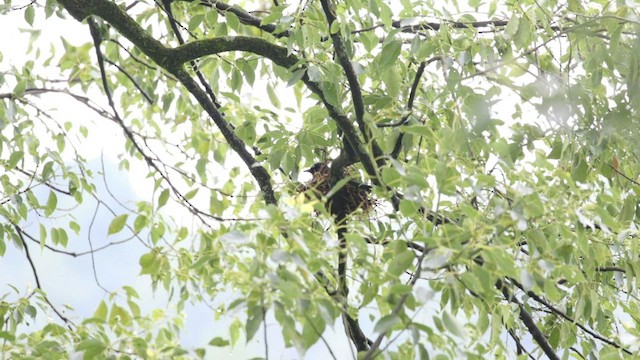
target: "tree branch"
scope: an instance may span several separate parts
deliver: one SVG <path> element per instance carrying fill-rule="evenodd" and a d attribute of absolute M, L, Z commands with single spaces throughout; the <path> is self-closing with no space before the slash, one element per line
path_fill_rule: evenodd
<path fill-rule="evenodd" d="M 443 58 L 441 56 L 437 56 L 429 59 L 429 60 L 421 62 L 416 72 L 412 85 L 407 105 L 407 109 L 408 113 L 398 122 L 400 125 L 406 123 L 411 113 L 417 92 L 418 86 L 421 78 L 424 72 L 426 65 Z M 402 141 L 404 137 L 404 132 L 400 132 L 397 139 L 393 149 L 390 155 L 392 158 L 397 159 L 402 148 Z"/>
<path fill-rule="evenodd" d="M 352 340 L 358 351 L 366 351 L 372 343 L 364 334 L 357 319 L 352 317 L 349 313 L 346 298 L 339 289 L 336 288 L 323 272 L 316 272 L 314 275 L 316 279 L 321 285 L 325 291 L 335 302 L 339 304 L 344 327 L 348 337 Z"/>
<path fill-rule="evenodd" d="M 210 85 L 206 80 L 204 76 L 200 70 L 195 60 L 191 60 L 190 64 L 200 82 L 211 99 L 218 109 L 221 107 Z M 172 0 L 163 0 L 163 4 L 166 12 L 169 18 L 169 22 L 172 29 L 180 45 L 186 44 L 178 28 L 178 23 L 175 18 L 172 11 L 171 6 Z"/>
<path fill-rule="evenodd" d="M 182 67 L 182 64 L 189 60 L 176 57 L 174 51 L 164 46 L 151 36 L 120 8 L 115 3 L 105 0 L 61 0 L 60 2 L 79 22 L 91 15 L 99 16 L 110 24 L 144 53 L 158 64 L 174 75 L 194 96 L 216 124 L 232 149 L 238 154 L 258 183 L 266 202 L 270 204 L 276 204 L 277 200 L 272 187 L 270 176 L 264 167 L 260 165 L 247 150 L 245 144 L 235 133 L 217 109 L 215 105 Z M 120 124 L 131 141 L 133 136 L 125 125 Z M 148 164 L 161 174 L 155 163 Z"/>
<path fill-rule="evenodd" d="M 153 101 L 150 95 L 147 94 L 141 86 L 132 75 L 128 73 L 125 69 L 116 63 L 112 61 L 107 58 L 103 59 L 111 65 L 115 67 L 128 78 L 143 96 L 145 99 L 149 104 L 153 104 Z"/>
<path fill-rule="evenodd" d="M 241 23 L 252 26 L 271 34 L 276 38 L 289 37 L 291 31 L 285 30 L 276 33 L 276 25 L 272 24 L 262 24 L 262 19 L 242 9 L 236 5 L 231 6 L 231 5 L 215 0 L 201 0 L 200 3 L 206 6 L 215 8 L 219 12 L 223 14 L 227 11 L 236 15 Z M 185 0 L 191 2 L 194 0 Z"/>
<path fill-rule="evenodd" d="M 537 302 L 543 305 L 547 308 L 554 314 L 574 324 L 586 333 L 595 338 L 609 345 L 621 350 L 630 355 L 633 353 L 624 348 L 616 342 L 610 339 L 606 338 L 592 330 L 591 330 L 568 315 L 554 306 L 531 290 L 527 291 L 524 288 L 519 282 L 515 280 L 510 278 L 509 280 L 518 288 L 526 293 L 529 297 L 533 299 Z"/>
<path fill-rule="evenodd" d="M 18 226 L 14 224 L 14 228 L 24 248 L 26 257 L 30 265 L 33 274 L 35 279 L 36 285 L 38 289 L 44 292 L 40 282 L 38 273 L 32 258 L 31 258 L 28 246 L 23 236 L 22 230 Z M 73 330 L 72 326 L 75 326 L 75 324 L 61 313 L 50 301 L 47 296 L 43 294 L 43 297 L 45 301 L 51 308 L 58 317 L 65 323 L 70 330 Z"/>
<path fill-rule="evenodd" d="M 230 146 L 240 157 L 246 165 L 250 172 L 257 182 L 263 194 L 266 204 L 277 205 L 277 200 L 271 181 L 271 177 L 265 168 L 257 162 L 253 156 L 247 150 L 244 142 L 235 134 L 230 126 L 217 109 L 214 103 L 210 101 L 205 92 L 200 88 L 189 74 L 184 69 L 176 69 L 172 72 L 196 99 L 213 120 L 218 127 Z"/>
<path fill-rule="evenodd" d="M 371 144 L 375 159 L 380 159 L 382 152 L 372 135 L 371 131 L 364 121 L 365 108 L 361 88 L 350 59 L 347 53 L 344 42 L 339 32 L 332 33 L 330 29 L 333 23 L 337 21 L 335 14 L 335 6 L 328 0 L 320 0 L 326 17 L 336 57 L 346 76 L 352 96 L 352 100 L 356 116 L 356 121 L 364 138 L 365 143 Z"/>
<path fill-rule="evenodd" d="M 549 343 L 546 337 L 537 326 L 531 315 L 519 301 L 515 296 L 510 293 L 503 281 L 498 280 L 496 286 L 503 294 L 508 301 L 517 305 L 520 311 L 519 314 L 521 320 L 527 328 L 529 332 L 548 358 L 552 360 L 558 360 L 560 359 Z"/>
<path fill-rule="evenodd" d="M 275 204 L 276 200 L 270 182 L 270 176 L 262 166 L 258 165 L 254 158 L 246 150 L 244 144 L 235 134 L 230 126 L 203 92 L 181 66 L 188 61 L 207 55 L 228 51 L 244 51 L 254 53 L 268 58 L 278 65 L 289 69 L 299 63 L 299 59 L 288 53 L 287 49 L 270 43 L 262 39 L 238 36 L 234 37 L 221 37 L 194 41 L 173 49 L 167 48 L 144 31 L 139 25 L 114 3 L 106 0 L 60 0 L 61 4 L 79 21 L 91 15 L 100 16 L 159 65 L 174 75 L 194 96 L 212 118 L 234 151 L 238 153 L 258 182 L 267 202 Z M 311 82 L 306 74 L 301 78 L 313 93 L 319 96 L 327 108 L 330 114 L 344 134 L 359 160 L 374 183 L 380 185 L 376 167 L 351 123 L 341 110 L 328 103 L 318 84 Z"/>
<path fill-rule="evenodd" d="M 528 356 L 531 360 L 535 360 L 535 359 L 524 347 L 521 342 L 521 341 L 513 329 L 507 329 L 508 333 L 512 337 L 516 344 L 517 351 L 517 355 L 527 354 Z"/>

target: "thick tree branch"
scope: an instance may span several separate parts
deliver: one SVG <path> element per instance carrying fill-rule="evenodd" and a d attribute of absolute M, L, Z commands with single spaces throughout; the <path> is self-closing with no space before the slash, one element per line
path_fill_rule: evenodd
<path fill-rule="evenodd" d="M 407 105 L 407 109 L 408 113 L 404 116 L 402 118 L 398 123 L 403 124 L 407 122 L 413 108 L 413 106 L 417 92 L 418 87 L 426 66 L 432 62 L 443 59 L 439 55 L 426 61 L 422 61 L 419 66 L 417 70 L 412 85 Z M 402 148 L 402 141 L 404 137 L 404 132 L 400 132 L 393 149 L 390 155 L 392 158 L 397 159 Z"/>
<path fill-rule="evenodd" d="M 205 92 L 201 89 L 190 75 L 184 69 L 177 69 L 172 72 L 196 99 L 213 120 L 216 124 L 232 149 L 237 153 L 246 165 L 252 175 L 258 183 L 267 204 L 277 205 L 277 200 L 272 185 L 270 176 L 266 169 L 256 161 L 254 157 L 249 153 L 244 143 L 236 134 L 217 109 L 214 103 L 210 100 Z"/>
<path fill-rule="evenodd" d="M 344 326 L 348 336 L 352 341 L 358 351 L 366 351 L 372 343 L 364 334 L 357 319 L 353 317 L 349 314 L 346 298 L 334 285 L 323 272 L 317 272 L 314 274 L 316 279 L 322 286 L 326 292 L 340 307 Z"/>
<path fill-rule="evenodd" d="M 215 104 L 217 108 L 220 108 L 220 104 L 217 99 L 210 85 L 206 80 L 204 76 L 200 70 L 195 60 L 190 61 L 191 66 L 203 87 L 211 100 Z M 163 5 L 167 14 L 169 18 L 170 25 L 180 45 L 186 44 L 180 32 L 178 27 L 178 23 L 175 18 L 172 11 L 171 6 L 172 0 L 163 0 Z"/>
<path fill-rule="evenodd" d="M 289 69 L 300 62 L 298 58 L 288 53 L 286 48 L 274 45 L 262 39 L 238 36 L 199 40 L 171 49 L 164 46 L 144 31 L 139 25 L 114 3 L 106 0 L 60 0 L 60 2 L 79 22 L 90 15 L 97 15 L 109 23 L 151 59 L 171 73 L 182 82 L 212 118 L 233 150 L 237 152 L 250 169 L 254 176 L 258 174 L 257 180 L 268 202 L 275 203 L 275 199 L 268 174 L 264 168 L 260 166 L 246 150 L 244 144 L 235 134 L 230 126 L 203 92 L 181 66 L 185 63 L 203 56 L 228 51 L 244 51 L 254 53 L 268 58 L 278 65 Z M 374 183 L 379 184 L 376 167 L 351 123 L 341 110 L 328 103 L 318 84 L 310 81 L 306 74 L 301 78 L 313 93 L 319 96 L 351 145 L 357 157 Z"/>
<path fill-rule="evenodd" d="M 173 61 L 169 48 L 165 47 L 161 42 L 150 36 L 122 9 L 113 2 L 105 0 L 59 0 L 59 2 L 75 19 L 81 22 L 91 15 L 96 15 L 108 22 L 113 27 L 159 65 L 166 69 L 170 69 L 181 64 Z"/>
<path fill-rule="evenodd" d="M 174 59 L 178 62 L 186 62 L 199 57 L 230 51 L 241 51 L 253 53 L 269 59 L 277 65 L 289 69 L 295 70 L 295 65 L 304 68 L 303 62 L 285 48 L 271 43 L 263 39 L 240 36 L 233 37 L 220 37 L 212 39 L 205 39 L 191 42 L 179 47 L 174 50 Z M 347 140 L 357 159 L 362 163 L 365 170 L 375 184 L 380 185 L 377 173 L 377 168 L 374 161 L 367 151 L 356 130 L 350 121 L 339 108 L 329 103 L 319 85 L 310 80 L 306 74 L 301 79 L 314 94 L 319 97 Z"/>
<path fill-rule="evenodd" d="M 507 330 L 509 334 L 515 342 L 516 344 L 517 351 L 517 355 L 527 354 L 528 356 L 531 360 L 535 360 L 535 357 L 528 352 L 524 347 L 519 338 L 513 329 L 507 329 Z"/>
<path fill-rule="evenodd" d="M 365 108 L 361 88 L 345 46 L 344 42 L 339 32 L 329 32 L 334 45 L 335 55 L 347 78 L 352 96 L 352 100 L 356 116 L 356 121 L 358 125 L 366 143 L 371 144 L 375 159 L 381 158 L 382 153 L 371 133 L 364 121 Z M 335 14 L 335 6 L 328 0 L 321 0 L 322 7 L 326 16 L 329 30 L 333 23 L 337 21 Z"/>
<path fill-rule="evenodd" d="M 206 6 L 214 8 L 221 13 L 229 12 L 236 15 L 241 23 L 252 26 L 271 34 L 277 38 L 286 37 L 290 36 L 290 31 L 286 30 L 276 32 L 276 25 L 272 24 L 262 24 L 262 19 L 242 9 L 236 5 L 231 5 L 215 0 L 201 0 L 200 3 Z M 185 0 L 191 2 L 194 0 Z"/>
<path fill-rule="evenodd" d="M 263 39 L 241 36 L 228 37 L 228 36 L 193 41 L 180 46 L 174 49 L 168 49 L 161 46 L 164 50 L 159 51 L 163 57 L 170 57 L 172 62 L 165 61 L 171 66 L 166 69 L 178 78 L 174 71 L 182 64 L 204 56 L 218 54 L 223 52 L 236 51 L 248 52 L 262 56 L 285 68 L 294 70 L 296 66 L 304 67 L 303 62 L 285 48 L 271 43 Z M 362 163 L 365 170 L 375 184 L 380 185 L 378 178 L 376 165 L 366 149 L 357 132 L 351 122 L 339 108 L 329 103 L 319 85 L 308 78 L 306 74 L 301 79 L 313 93 L 319 97 L 351 146 L 358 160 Z M 146 54 L 155 60 L 151 54 Z M 96 1 L 106 1 L 104 0 L 92 0 Z"/>
<path fill-rule="evenodd" d="M 221 222 L 222 218 L 202 211 L 192 204 L 177 188 L 168 177 L 159 167 L 151 157 L 147 154 L 136 140 L 132 131 L 124 122 L 117 111 L 107 79 L 106 71 L 104 65 L 104 58 L 100 48 L 102 39 L 98 29 L 93 19 L 89 17 L 88 22 L 93 40 L 101 76 L 103 87 L 110 106 L 112 108 L 114 121 L 121 127 L 126 137 L 133 145 L 136 150 L 149 166 L 159 174 L 166 182 L 172 191 L 187 207 L 193 214 L 200 218 L 204 225 L 211 226 L 200 216 L 205 216 L 217 220 Z"/>
<path fill-rule="evenodd" d="M 287 48 L 275 45 L 266 40 L 257 38 L 241 36 L 219 37 L 194 41 L 170 50 L 175 63 L 184 63 L 200 57 L 231 51 L 239 51 L 248 52 L 262 56 L 272 61 L 277 65 L 288 69 L 295 70 L 295 66 L 300 66 L 300 69 L 304 69 L 304 63 L 294 55 L 289 53 Z M 357 160 L 361 162 L 365 170 L 376 185 L 381 185 L 377 173 L 377 167 L 373 159 L 369 154 L 351 122 L 346 116 L 341 109 L 329 103 L 319 85 L 308 78 L 305 73 L 301 79 L 314 94 L 319 97 L 344 135 L 356 156 Z"/>
<path fill-rule="evenodd" d="M 537 302 L 543 305 L 548 309 L 554 314 L 574 324 L 579 328 L 594 338 L 599 340 L 609 345 L 621 350 L 630 355 L 633 353 L 624 348 L 616 342 L 603 336 L 588 328 L 571 317 L 564 312 L 560 310 L 544 299 L 531 290 L 527 291 L 524 288 L 519 282 L 515 280 L 510 278 L 509 280 L 518 288 L 526 293 L 526 294 Z"/>
<path fill-rule="evenodd" d="M 422 21 L 415 23 L 414 19 L 402 19 L 392 20 L 391 27 L 406 33 L 419 33 L 425 31 L 437 31 L 443 26 L 448 26 L 455 29 L 471 29 L 504 27 L 508 24 L 509 20 L 492 20 L 471 22 L 451 21 L 444 20 L 440 22 L 426 22 Z M 215 0 L 200 0 L 200 3 L 205 6 L 215 8 L 221 13 L 229 12 L 235 14 L 241 23 L 252 26 L 271 34 L 278 38 L 291 36 L 291 32 L 287 30 L 276 31 L 276 25 L 272 24 L 262 24 L 262 18 L 256 16 L 236 5 L 231 5 Z M 383 28 L 385 24 L 378 24 L 367 28 L 350 31 L 355 34 L 374 30 L 378 28 Z M 550 28 L 555 31 L 560 30 L 560 26 L 551 26 Z M 192 2 L 195 0 L 179 0 Z M 412 21 L 414 24 L 407 24 Z M 323 36 L 323 40 L 328 39 Z"/>
<path fill-rule="evenodd" d="M 531 315 L 514 295 L 510 293 L 505 284 L 505 283 L 499 280 L 496 284 L 496 286 L 503 294 L 508 301 L 517 305 L 519 309 L 519 316 L 533 338 L 538 344 L 547 357 L 552 360 L 558 360 L 560 359 L 549 343 L 546 337 L 537 326 Z"/>
<path fill-rule="evenodd" d="M 197 85 L 193 79 L 181 66 L 190 59 L 177 58 L 171 49 L 167 48 L 151 36 L 120 8 L 115 3 L 105 0 L 61 0 L 60 2 L 79 22 L 91 15 L 97 15 L 107 22 L 138 47 L 144 53 L 158 64 L 174 75 L 192 94 L 213 120 L 231 147 L 240 157 L 256 180 L 268 204 L 276 204 L 277 200 L 272 186 L 270 176 L 264 167 L 259 164 L 247 150 L 243 141 L 235 134 L 230 126 L 217 109 L 215 105 L 203 90 Z M 151 162 L 151 166 L 155 167 L 158 172 L 157 165 Z M 123 125 L 123 130 L 127 133 L 127 127 Z M 132 134 L 127 134 L 130 139 L 132 139 Z"/>

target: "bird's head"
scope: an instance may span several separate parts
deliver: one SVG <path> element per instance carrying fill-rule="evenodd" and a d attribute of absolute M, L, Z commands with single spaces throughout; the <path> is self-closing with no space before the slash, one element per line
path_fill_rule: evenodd
<path fill-rule="evenodd" d="M 308 169 L 304 171 L 306 172 L 310 172 L 308 173 L 314 174 L 324 172 L 328 170 L 328 164 L 324 162 L 320 162 L 316 163 Z"/>

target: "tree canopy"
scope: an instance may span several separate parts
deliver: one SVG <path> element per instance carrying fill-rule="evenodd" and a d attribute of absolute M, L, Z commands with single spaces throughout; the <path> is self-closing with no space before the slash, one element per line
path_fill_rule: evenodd
<path fill-rule="evenodd" d="M 264 347 L 261 358 L 281 357 L 270 344 L 277 338 L 303 356 L 312 346 L 327 358 L 468 359 L 622 359 L 640 356 L 640 325 L 638 220 L 640 216 L 640 5 L 635 1 L 503 1 L 345 0 L 228 2 L 214 1 L 6 0 L 0 7 L 0 18 L 23 14 L 22 31 L 31 35 L 27 53 L 16 56 L 7 40 L 1 45 L 0 98 L 0 256 L 15 248 L 27 261 L 16 272 L 33 275 L 36 289 L 5 287 L 0 290 L 0 336 L 3 358 L 172 358 L 208 357 L 216 347 L 240 348 L 257 337 Z M 49 295 L 39 275 L 47 270 L 36 253 L 65 258 L 90 257 L 85 275 L 105 294 L 95 301 L 93 314 L 82 317 Z M 115 290 L 102 287 L 95 264 L 106 249 L 115 249 L 129 262 L 133 253 L 140 273 L 179 313 L 171 318 L 159 308 L 150 309 L 133 280 Z M 126 178 L 145 186 L 149 196 L 137 197 L 107 186 L 115 177 L 96 167 L 82 150 L 103 136 Z M 212 329 L 224 318 L 229 329 L 194 348 L 181 343 L 184 307 L 204 303 Z M 351 344 L 351 352 L 327 340 L 327 333 L 334 328 Z M 74 115 L 79 108 L 90 111 L 97 121 Z M 72 108 L 55 109 L 56 98 L 72 103 Z M 71 34 L 56 21 L 84 32 Z"/>

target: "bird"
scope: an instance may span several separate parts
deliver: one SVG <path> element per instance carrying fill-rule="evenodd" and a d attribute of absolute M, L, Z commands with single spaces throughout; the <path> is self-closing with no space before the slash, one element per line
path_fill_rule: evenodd
<path fill-rule="evenodd" d="M 365 211 L 369 210 L 373 206 L 374 202 L 370 197 L 372 186 L 360 182 L 352 178 L 344 184 L 327 199 L 327 207 L 331 214 L 341 218 L 343 218 L 360 208 Z M 312 175 L 311 180 L 302 187 L 304 191 L 311 190 L 320 198 L 328 195 L 332 188 L 330 183 L 331 169 L 329 162 L 317 162 L 305 171 Z M 348 170 L 341 174 L 341 178 L 348 177 Z"/>

